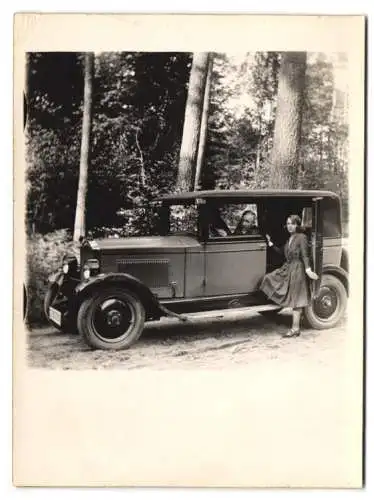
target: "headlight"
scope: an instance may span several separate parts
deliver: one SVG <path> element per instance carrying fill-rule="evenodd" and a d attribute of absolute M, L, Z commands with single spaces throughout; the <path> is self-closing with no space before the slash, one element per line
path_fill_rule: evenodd
<path fill-rule="evenodd" d="M 100 266 L 99 260 L 95 259 L 88 259 L 85 263 L 85 267 L 89 268 L 91 270 L 95 270 L 95 271 L 99 270 Z"/>
<path fill-rule="evenodd" d="M 84 263 L 83 270 L 83 275 L 84 279 L 89 279 L 91 275 L 96 275 L 98 272 L 100 268 L 100 264 L 99 260 L 95 259 L 89 259 Z"/>
<path fill-rule="evenodd" d="M 77 258 L 66 255 L 63 259 L 62 264 L 62 272 L 65 274 L 75 275 L 77 273 L 78 263 Z"/>

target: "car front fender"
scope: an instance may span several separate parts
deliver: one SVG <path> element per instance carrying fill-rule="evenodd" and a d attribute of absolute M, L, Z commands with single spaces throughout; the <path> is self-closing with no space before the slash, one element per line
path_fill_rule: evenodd
<path fill-rule="evenodd" d="M 48 279 L 49 284 L 57 284 L 60 288 L 64 280 L 64 273 L 61 271 L 57 271 L 49 276 Z"/>
<path fill-rule="evenodd" d="M 144 283 L 132 275 L 124 273 L 110 273 L 106 274 L 100 274 L 78 284 L 75 288 L 76 297 L 79 303 L 81 303 L 87 298 L 101 289 L 105 287 L 112 286 L 122 287 L 134 292 L 142 302 L 147 312 L 148 316 L 158 318 L 162 315 L 159 300 Z"/>

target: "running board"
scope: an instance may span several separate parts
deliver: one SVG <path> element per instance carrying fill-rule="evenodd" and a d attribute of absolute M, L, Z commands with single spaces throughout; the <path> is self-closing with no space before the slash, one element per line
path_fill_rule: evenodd
<path fill-rule="evenodd" d="M 250 306 L 238 308 L 231 308 L 215 310 L 207 311 L 186 313 L 180 314 L 173 313 L 171 316 L 178 318 L 180 320 L 185 322 L 190 320 L 207 318 L 213 319 L 228 318 L 233 317 L 233 319 L 237 319 L 238 317 L 247 315 L 249 313 L 260 313 L 264 311 L 279 310 L 279 305 L 273 304 L 266 304 L 264 305 Z"/>

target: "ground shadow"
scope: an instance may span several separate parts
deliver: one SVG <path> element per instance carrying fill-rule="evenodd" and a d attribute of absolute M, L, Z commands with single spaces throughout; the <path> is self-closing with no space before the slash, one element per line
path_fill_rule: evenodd
<path fill-rule="evenodd" d="M 190 338 L 196 340 L 197 335 L 200 339 L 207 338 L 221 337 L 226 334 L 234 335 L 241 332 L 245 329 L 249 333 L 254 332 L 269 335 L 276 333 L 279 327 L 283 330 L 290 327 L 290 317 L 286 315 L 282 314 L 270 318 L 257 314 L 250 317 L 232 320 L 223 318 L 212 320 L 195 320 L 183 323 L 176 320 L 169 323 L 156 322 L 148 323 L 141 337 L 138 342 L 142 341 L 146 342 L 151 341 L 156 341 L 175 340 L 182 337 L 185 342 Z"/>

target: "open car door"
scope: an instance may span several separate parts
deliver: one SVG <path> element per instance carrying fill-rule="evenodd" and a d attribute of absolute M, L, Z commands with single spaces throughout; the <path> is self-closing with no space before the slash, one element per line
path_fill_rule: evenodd
<path fill-rule="evenodd" d="M 311 287 L 312 297 L 313 299 L 317 297 L 319 292 L 322 276 L 323 260 L 323 231 L 322 208 L 322 197 L 317 197 L 313 198 L 312 213 L 312 222 L 311 245 L 311 258 L 314 272 L 319 276 L 318 280 L 313 280 Z"/>

